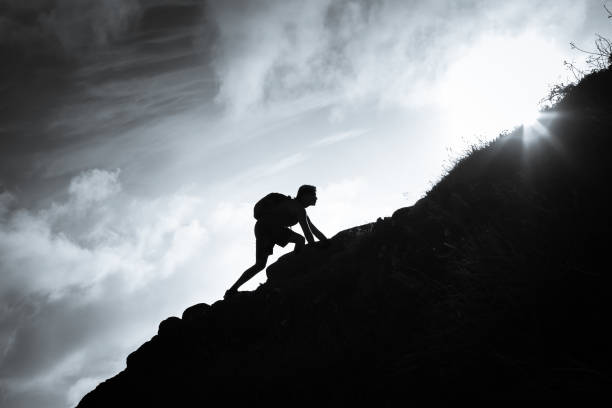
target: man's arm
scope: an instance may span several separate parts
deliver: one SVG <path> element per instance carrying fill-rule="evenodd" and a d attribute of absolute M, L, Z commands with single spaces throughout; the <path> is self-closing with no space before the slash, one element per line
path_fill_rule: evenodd
<path fill-rule="evenodd" d="M 304 233 L 304 235 L 306 239 L 309 244 L 314 243 L 314 239 L 309 225 L 305 211 L 304 212 L 300 214 L 300 216 L 298 220 L 301 227 Z"/>
<path fill-rule="evenodd" d="M 310 225 L 310 229 L 315 236 L 321 241 L 328 239 L 324 236 L 324 234 L 319 231 L 312 223 L 309 217 L 307 215 L 306 218 L 307 220 L 309 227 Z"/>

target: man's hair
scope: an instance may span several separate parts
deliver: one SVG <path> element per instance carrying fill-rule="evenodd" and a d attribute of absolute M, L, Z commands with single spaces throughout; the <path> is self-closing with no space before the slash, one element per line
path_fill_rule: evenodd
<path fill-rule="evenodd" d="M 311 185 L 303 185 L 299 187 L 296 198 L 299 198 L 308 193 L 316 194 L 316 187 Z"/>

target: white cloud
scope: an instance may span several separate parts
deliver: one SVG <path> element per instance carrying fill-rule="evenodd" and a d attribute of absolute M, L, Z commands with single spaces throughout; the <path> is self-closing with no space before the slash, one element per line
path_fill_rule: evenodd
<path fill-rule="evenodd" d="M 214 65 L 221 82 L 218 99 L 235 111 L 242 111 L 253 105 L 286 92 L 293 92 L 303 85 L 303 77 L 309 70 L 310 61 L 318 50 L 316 44 L 327 41 L 320 36 L 323 31 L 324 15 L 328 1 L 298 2 L 294 1 L 278 2 L 251 2 L 230 1 L 226 2 L 210 2 L 210 8 L 219 29 L 219 44 Z"/>
<path fill-rule="evenodd" d="M 85 394 L 96 388 L 99 383 L 105 380 L 105 378 L 86 377 L 78 379 L 68 390 L 67 397 L 70 406 L 75 406 L 78 404 Z"/>
<path fill-rule="evenodd" d="M 220 30 L 219 49 L 215 61 L 216 72 L 222 83 L 218 98 L 232 109 L 241 111 L 257 105 L 296 99 L 310 94 L 325 93 L 330 101 L 340 98 L 344 104 L 373 98 L 381 103 L 422 103 L 426 93 L 427 85 L 442 65 L 441 57 L 450 47 L 450 32 L 456 33 L 460 28 L 449 29 L 457 16 L 441 15 L 443 7 L 416 5 L 402 8 L 401 3 L 392 1 L 373 2 L 287 1 L 279 2 L 271 1 L 251 7 L 232 7 L 220 2 L 212 9 Z"/>
<path fill-rule="evenodd" d="M 236 203 L 225 201 L 220 201 L 212 211 L 210 217 L 210 227 L 215 234 L 220 234 L 229 232 L 233 234 L 238 230 L 243 228 L 243 226 L 253 223 L 253 205 L 248 203 Z"/>
<path fill-rule="evenodd" d="M 121 189 L 118 179 L 119 171 L 111 172 L 95 169 L 81 173 L 72 180 L 68 189 L 70 195 L 66 202 L 54 203 L 48 208 L 35 213 L 24 210 L 15 211 L 2 225 L 0 232 L 0 266 L 4 273 L 3 288 L 18 288 L 58 295 L 76 285 L 84 287 L 95 284 L 109 275 L 118 274 L 125 280 L 126 288 L 133 290 L 153 279 L 159 279 L 172 273 L 177 265 L 187 259 L 207 241 L 207 234 L 198 217 L 197 211 L 202 202 L 193 197 L 179 195 L 147 202 L 118 196 Z"/>
<path fill-rule="evenodd" d="M 507 3 L 442 1 L 407 3 L 393 0 L 336 2 L 321 0 L 308 2 L 288 1 L 272 1 L 253 3 L 213 2 L 211 6 L 212 15 L 218 26 L 219 36 L 213 65 L 221 84 L 217 98 L 235 113 L 263 106 L 281 106 L 285 103 L 314 95 L 325 95 L 328 102 L 345 107 L 355 103 L 369 102 L 374 107 L 396 106 L 413 107 L 438 102 L 430 90 L 451 63 L 462 55 L 480 36 L 497 35 L 513 36 L 530 27 L 539 27 L 545 37 L 559 34 L 560 27 L 579 25 L 584 14 L 584 3 L 568 1 L 544 1 L 534 5 L 527 1 Z M 331 120 L 337 120 L 343 112 L 335 110 Z"/>
<path fill-rule="evenodd" d="M 155 329 L 160 319 L 176 308 L 184 307 L 183 301 L 192 302 L 197 288 L 185 289 L 205 278 L 194 279 L 208 246 L 209 235 L 201 216 L 206 213 L 201 199 L 180 193 L 151 200 L 143 200 L 122 192 L 118 171 L 94 169 L 79 174 L 70 181 L 66 200 L 54 203 L 38 211 L 12 208 L 15 200 L 6 192 L 1 195 L 3 216 L 0 221 L 0 339 L 0 381 L 5 391 L 12 395 L 47 393 L 57 395 L 57 389 L 69 390 L 68 397 L 72 402 L 80 398 L 96 380 L 113 375 L 123 362 L 127 353 L 144 340 L 143 335 Z M 160 295 L 163 291 L 182 292 L 183 297 Z M 113 362 L 109 367 L 93 362 L 98 359 Z M 204 286 L 200 291 L 210 291 Z"/>
<path fill-rule="evenodd" d="M 303 152 L 297 152 L 286 156 L 276 157 L 271 157 L 263 164 L 258 164 L 252 167 L 242 171 L 225 180 L 226 183 L 230 184 L 242 182 L 252 183 L 257 182 L 278 174 L 286 170 L 294 167 L 304 162 L 308 159 L 309 155 Z"/>
<path fill-rule="evenodd" d="M 356 129 L 355 130 L 351 130 L 334 134 L 323 138 L 318 140 L 311 145 L 313 147 L 320 147 L 329 145 L 341 142 L 350 139 L 362 136 L 363 135 L 368 132 L 368 130 Z"/>
<path fill-rule="evenodd" d="M 96 169 L 83 172 L 73 179 L 70 183 L 68 190 L 70 194 L 75 201 L 75 205 L 78 209 L 82 209 L 101 201 L 105 200 L 121 191 L 121 186 L 118 180 L 120 170 L 118 169 L 112 172 Z"/>
<path fill-rule="evenodd" d="M 265 166 L 257 172 L 259 177 L 266 177 L 277 173 L 283 171 L 300 163 L 307 159 L 307 155 L 301 152 L 297 152 L 299 153 L 292 154 L 279 160 L 279 161 L 269 166 Z"/>

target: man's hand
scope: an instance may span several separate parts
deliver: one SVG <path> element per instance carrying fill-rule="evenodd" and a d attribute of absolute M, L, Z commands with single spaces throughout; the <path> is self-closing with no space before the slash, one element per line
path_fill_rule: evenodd
<path fill-rule="evenodd" d="M 325 239 L 320 240 L 316 246 L 324 249 L 328 249 L 331 245 L 331 241 L 329 239 L 325 238 Z"/>
<path fill-rule="evenodd" d="M 310 229 L 314 235 L 316 237 L 321 241 L 327 240 L 327 239 L 324 234 L 317 229 L 312 222 L 309 217 L 306 217 L 307 221 L 308 224 Z"/>

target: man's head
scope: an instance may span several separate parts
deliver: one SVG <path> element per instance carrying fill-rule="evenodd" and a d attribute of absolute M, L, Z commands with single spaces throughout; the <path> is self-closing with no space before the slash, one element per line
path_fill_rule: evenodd
<path fill-rule="evenodd" d="M 311 205 L 315 205 L 317 200 L 316 191 L 316 187 L 311 185 L 302 185 L 298 190 L 296 198 L 299 201 L 306 207 Z"/>

